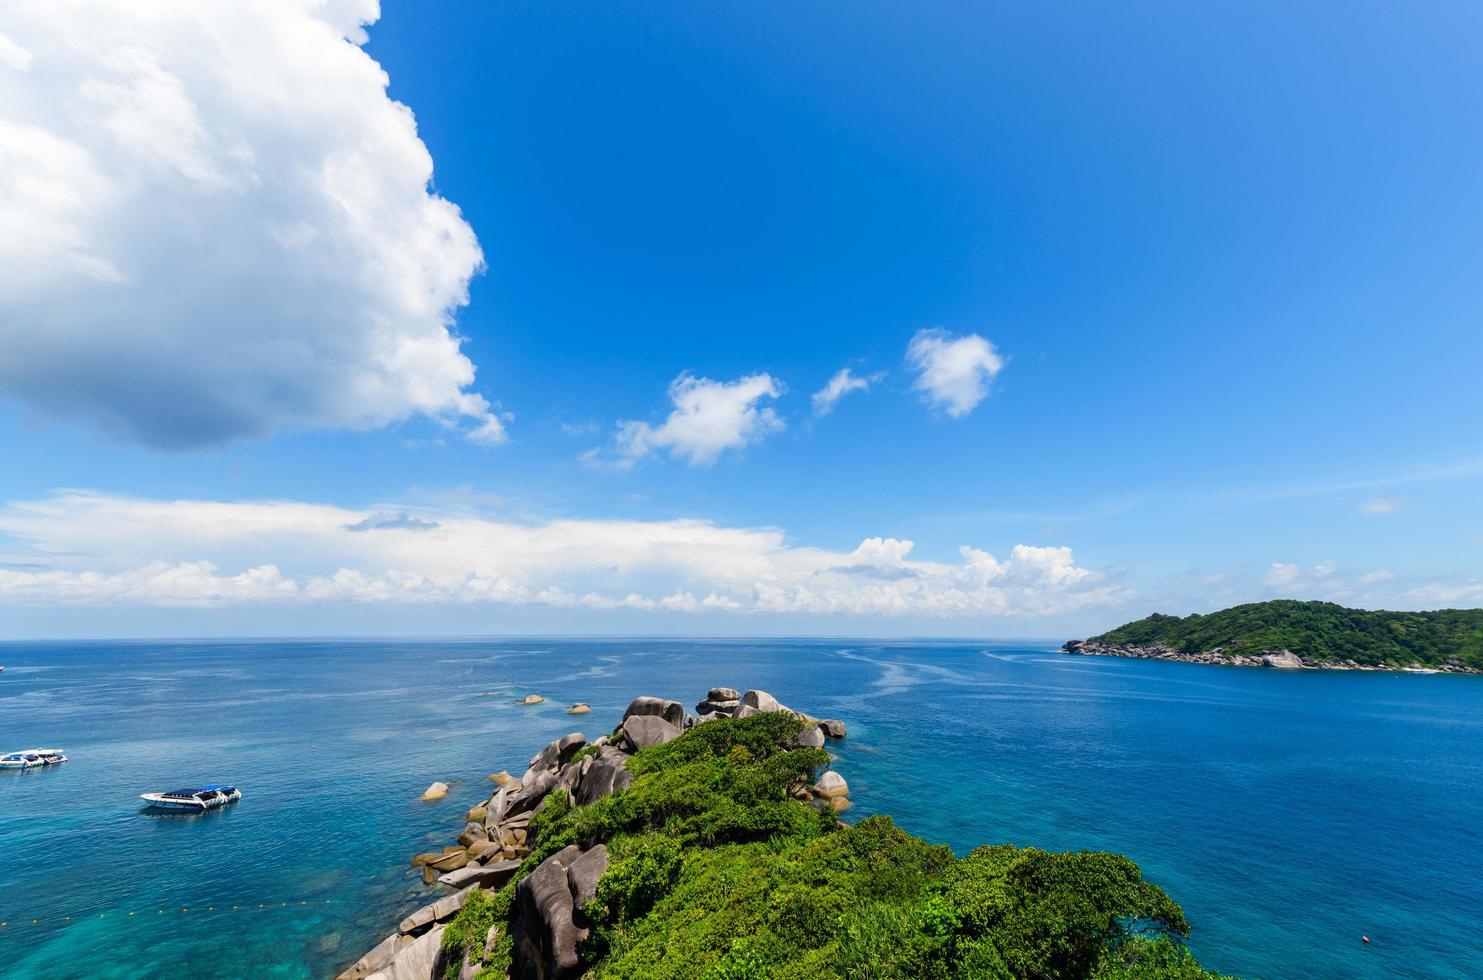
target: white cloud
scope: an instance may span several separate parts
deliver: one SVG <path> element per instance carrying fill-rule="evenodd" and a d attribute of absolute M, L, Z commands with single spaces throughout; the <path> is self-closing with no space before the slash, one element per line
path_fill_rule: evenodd
<path fill-rule="evenodd" d="M 1263 585 L 1273 589 L 1284 589 L 1304 579 L 1304 571 L 1301 566 L 1289 563 L 1274 562 L 1263 579 Z"/>
<path fill-rule="evenodd" d="M 864 392 L 869 390 L 870 385 L 881 378 L 879 374 L 864 377 L 853 374 L 850 368 L 846 367 L 837 372 L 822 389 L 812 395 L 813 414 L 819 418 L 832 412 L 838 401 L 845 396 L 856 391 Z"/>
<path fill-rule="evenodd" d="M 1413 603 L 1426 608 L 1453 607 L 1474 607 L 1483 603 L 1483 582 L 1474 579 L 1461 582 L 1441 582 L 1427 583 L 1410 589 L 1406 594 L 1408 599 Z"/>
<path fill-rule="evenodd" d="M 1395 512 L 1399 506 L 1399 499 L 1392 497 L 1372 497 L 1361 502 L 1357 508 L 1360 513 L 1370 515 L 1381 515 Z"/>
<path fill-rule="evenodd" d="M 617 435 L 618 465 L 627 465 L 651 453 L 665 451 L 695 466 L 711 465 L 725 450 L 742 448 L 784 428 L 783 422 L 771 408 L 759 405 L 763 399 L 776 399 L 784 393 L 784 385 L 766 373 L 759 373 L 724 383 L 683 373 L 670 384 L 668 394 L 674 408 L 664 422 L 657 426 L 641 421 L 620 422 Z M 583 458 L 599 459 L 594 453 Z"/>
<path fill-rule="evenodd" d="M 476 371 L 451 323 L 483 258 L 473 232 L 452 203 L 429 192 L 433 164 L 409 109 L 387 98 L 385 72 L 359 46 L 379 12 L 376 0 L 137 0 L 111 4 L 52 0 L 8 5 L 0 55 L 0 350 L 0 390 L 45 419 L 79 421 L 159 447 L 191 447 L 297 428 L 378 426 L 421 414 L 448 424 L 465 423 L 475 441 L 502 441 L 504 419 L 472 388 Z"/>
<path fill-rule="evenodd" d="M 915 385 L 929 404 L 942 408 L 952 417 L 963 417 L 988 395 L 991 383 L 1004 366 L 1004 360 L 989 341 L 977 334 L 955 337 L 940 329 L 923 329 L 915 335 L 908 346 L 907 362 L 918 373 Z"/>
<path fill-rule="evenodd" d="M 20 550 L 0 556 L 0 603 L 109 603 L 211 606 L 246 602 L 459 603 L 682 612 L 785 613 L 944 617 L 1052 614 L 1110 602 L 1121 594 L 1098 574 L 1075 564 L 1070 548 L 1015 546 L 1003 560 L 977 548 L 963 547 L 957 562 L 913 560 L 913 542 L 874 536 L 848 552 L 794 545 L 776 528 L 729 528 L 698 520 L 642 521 L 559 520 L 537 523 L 499 520 L 455 510 L 392 508 L 352 509 L 296 502 L 157 501 L 65 491 L 49 498 L 0 506 L 0 533 L 17 541 Z"/>

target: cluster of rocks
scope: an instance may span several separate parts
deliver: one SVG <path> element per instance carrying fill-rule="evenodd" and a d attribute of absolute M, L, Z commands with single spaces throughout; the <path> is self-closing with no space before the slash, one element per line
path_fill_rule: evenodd
<path fill-rule="evenodd" d="M 476 889 L 498 890 L 513 878 L 534 846 L 529 823 L 555 792 L 565 793 L 569 805 L 584 806 L 633 784 L 626 762 L 635 751 L 677 739 L 687 728 L 723 717 L 746 717 L 768 711 L 792 712 L 808 724 L 794 744 L 822 748 L 825 738 L 843 738 L 847 729 L 841 721 L 816 719 L 787 708 L 765 691 L 712 688 L 690 716 L 680 702 L 642 695 L 630 703 L 615 734 L 590 741 L 578 731 L 551 742 L 532 757 L 525 773 L 518 779 L 504 772 L 489 777 L 500 786 L 488 800 L 468 810 L 457 844 L 412 858 L 413 866 L 422 868 L 424 881 L 449 887 L 452 892 L 403 918 L 395 930 L 343 973 L 336 980 L 438 980 L 452 967 L 442 946 L 442 932 Z M 592 927 L 583 912 L 608 864 L 608 850 L 600 842 L 586 849 L 574 844 L 546 858 L 516 885 L 511 926 L 513 978 L 566 978 L 581 975 L 578 947 Z M 850 806 L 846 781 L 833 771 L 825 772 L 814 785 L 793 787 L 793 797 L 842 811 Z M 470 980 L 484 964 L 466 959 L 458 964 L 460 980 Z M 484 945 L 492 949 L 504 925 L 497 922 Z"/>
<path fill-rule="evenodd" d="M 1282 669 L 1312 669 L 1372 671 L 1405 670 L 1423 672 L 1470 673 L 1475 671 L 1454 658 L 1434 668 L 1426 668 L 1419 664 L 1401 668 L 1361 664 L 1353 659 L 1335 660 L 1320 660 L 1304 657 L 1287 650 L 1264 650 L 1254 654 L 1229 653 L 1222 647 L 1194 653 L 1183 652 L 1162 643 L 1136 644 L 1117 644 L 1091 640 L 1073 640 L 1063 644 L 1062 652 L 1072 654 L 1165 660 L 1191 663 L 1245 667 L 1268 667 Z"/>

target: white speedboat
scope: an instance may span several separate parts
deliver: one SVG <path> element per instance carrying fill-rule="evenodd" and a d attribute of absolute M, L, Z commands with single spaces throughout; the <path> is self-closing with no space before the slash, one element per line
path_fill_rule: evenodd
<path fill-rule="evenodd" d="M 25 769 L 43 766 L 47 764 L 41 756 L 32 749 L 20 752 L 12 753 L 0 757 L 0 768 L 15 769 Z"/>
<path fill-rule="evenodd" d="M 180 809 L 200 812 L 216 808 L 242 799 L 240 791 L 232 786 L 213 785 L 192 789 L 184 789 L 158 793 L 143 793 L 140 797 L 154 807 L 170 809 Z"/>
<path fill-rule="evenodd" d="M 42 748 L 34 748 L 8 754 L 0 758 L 0 767 L 11 768 L 29 768 L 59 764 L 68 761 L 67 756 L 60 749 Z"/>

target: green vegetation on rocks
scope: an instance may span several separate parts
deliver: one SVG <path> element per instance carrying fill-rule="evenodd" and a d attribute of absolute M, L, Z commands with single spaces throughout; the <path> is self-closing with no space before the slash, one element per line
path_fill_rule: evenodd
<path fill-rule="evenodd" d="M 634 785 L 578 808 L 563 791 L 552 791 L 530 824 L 533 848 L 514 880 L 495 893 L 470 897 L 442 935 L 451 979 L 468 953 L 481 978 L 504 977 L 510 969 L 521 909 L 517 887 L 550 857 L 605 845 L 607 865 L 579 916 L 585 931 L 575 975 L 603 978 L 746 980 L 753 978 L 1208 977 L 1180 943 L 1190 929 L 1179 907 L 1124 857 L 1100 852 L 1059 853 L 1005 846 L 980 847 L 964 857 L 908 834 L 882 815 L 846 827 L 829 807 L 806 803 L 800 790 L 829 759 L 821 749 L 792 747 L 806 725 L 793 713 L 779 711 L 697 724 L 671 742 L 640 750 L 628 762 Z"/>
<path fill-rule="evenodd" d="M 1428 612 L 1366 611 L 1318 601 L 1277 600 L 1237 606 L 1214 613 L 1181 617 L 1155 614 L 1092 638 L 1086 642 L 1127 646 L 1165 645 L 1185 655 L 1217 651 L 1229 657 L 1285 650 L 1307 660 L 1325 663 L 1352 661 L 1363 666 L 1406 667 L 1419 664 L 1425 667 L 1483 669 L 1483 610 L 1443 610 Z"/>

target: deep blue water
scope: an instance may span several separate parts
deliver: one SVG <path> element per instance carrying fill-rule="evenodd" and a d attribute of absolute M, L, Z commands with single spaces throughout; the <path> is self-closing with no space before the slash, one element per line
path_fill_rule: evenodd
<path fill-rule="evenodd" d="M 1193 949 L 1210 966 L 1249 977 L 1483 977 L 1483 677 L 1249 670 L 1060 655 L 1036 645 L 841 641 L 476 640 L 444 642 L 0 643 L 0 749 L 61 745 L 74 760 L 51 771 L 0 772 L 0 972 L 9 977 L 329 977 L 428 895 L 406 858 L 452 840 L 464 809 L 489 793 L 488 773 L 520 770 L 542 743 L 577 727 L 593 736 L 612 727 L 633 694 L 658 693 L 694 704 L 711 685 L 766 688 L 797 709 L 848 721 L 850 738 L 832 744 L 857 806 L 852 816 L 890 811 L 906 829 L 964 851 L 982 842 L 1123 851 L 1182 903 L 1194 928 Z M 225 780 L 244 788 L 243 802 L 206 816 L 158 817 L 140 811 L 138 792 Z M 417 800 L 433 779 L 458 780 L 441 804 Z M 572 719 L 563 708 L 576 699 L 591 703 L 593 715 Z M 549 698 L 534 708 L 513 703 L 529 691 Z"/>

